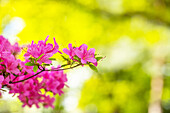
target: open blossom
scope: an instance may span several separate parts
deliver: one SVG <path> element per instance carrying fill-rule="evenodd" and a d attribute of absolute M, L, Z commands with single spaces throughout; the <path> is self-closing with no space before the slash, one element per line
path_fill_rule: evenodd
<path fill-rule="evenodd" d="M 46 98 L 41 102 L 43 102 L 43 106 L 46 108 L 50 107 L 54 108 L 53 102 L 54 104 L 55 98 L 53 97 L 48 96 L 50 95 L 46 96 L 44 94 L 44 98 Z"/>
<path fill-rule="evenodd" d="M 6 66 L 6 72 L 10 73 L 11 72 L 17 74 L 21 73 L 20 72 L 18 68 L 17 69 L 18 64 L 18 60 L 16 60 L 14 56 L 12 54 L 8 56 L 8 59 L 2 59 L 5 61 L 1 62 Z"/>
<path fill-rule="evenodd" d="M 88 46 L 85 44 L 81 45 L 75 52 L 75 54 L 81 59 L 81 63 L 84 64 L 88 63 L 86 62 L 90 62 L 93 63 L 96 67 L 97 65 L 97 60 L 95 58 L 95 54 L 94 56 L 95 52 L 95 50 L 96 49 L 92 48 L 88 50 L 87 51 Z"/>
<path fill-rule="evenodd" d="M 27 60 L 31 57 L 37 58 L 42 55 L 43 55 L 37 62 L 41 64 L 44 63 L 42 62 L 49 64 L 53 62 L 47 58 L 49 58 L 53 56 L 53 54 L 57 53 L 59 48 L 58 44 L 56 42 L 54 37 L 53 40 L 54 38 L 54 42 L 55 46 L 53 48 L 53 44 L 50 43 L 46 44 L 46 41 L 47 41 L 49 36 L 47 36 L 45 40 L 45 41 L 39 41 L 38 44 L 34 43 L 34 42 L 33 40 L 31 45 L 28 45 L 28 47 L 27 51 L 24 55 L 25 59 Z"/>
<path fill-rule="evenodd" d="M 87 50 L 88 46 L 85 44 L 83 44 L 79 47 L 73 48 L 71 43 L 70 45 L 69 43 L 68 48 L 69 46 L 69 50 L 66 48 L 63 49 L 63 52 L 67 54 L 68 56 L 69 54 L 69 57 L 74 60 L 73 58 L 75 57 L 73 56 L 78 56 L 76 57 L 80 58 L 82 64 L 87 64 L 87 62 L 91 62 L 92 63 L 96 66 L 97 66 L 97 60 L 95 58 L 95 54 L 94 56 L 95 52 L 95 49 L 93 48 L 89 48 L 91 49 Z"/>
<path fill-rule="evenodd" d="M 59 94 L 59 95 L 63 94 L 62 88 L 63 89 L 65 85 L 65 82 L 67 82 L 67 79 L 66 74 L 63 73 L 63 71 L 56 71 L 58 72 L 53 71 L 51 72 L 47 72 L 43 73 L 43 79 L 41 83 L 44 84 L 43 88 L 47 90 L 45 91 L 50 91 L 54 93 L 55 94 Z"/>
<path fill-rule="evenodd" d="M 15 43 L 14 45 L 9 44 L 11 43 L 1 35 L 0 36 L 0 52 L 3 52 L 1 51 L 6 52 L 11 52 L 9 53 L 14 54 L 15 52 L 15 54 L 19 53 L 21 49 L 18 44 L 19 43 Z"/>
<path fill-rule="evenodd" d="M 68 46 L 69 49 L 65 48 L 64 47 L 63 52 L 67 54 L 68 56 L 69 54 L 69 56 L 72 60 L 75 55 L 75 50 L 78 48 L 73 48 L 71 42 Z"/>
<path fill-rule="evenodd" d="M 0 36 L 0 51 L 6 51 L 10 52 L 11 50 L 11 46 L 10 42 L 1 35 Z"/>
<path fill-rule="evenodd" d="M 14 56 L 15 55 L 21 51 L 21 47 L 19 47 L 18 43 L 15 43 L 15 44 L 11 46 L 11 52 Z"/>

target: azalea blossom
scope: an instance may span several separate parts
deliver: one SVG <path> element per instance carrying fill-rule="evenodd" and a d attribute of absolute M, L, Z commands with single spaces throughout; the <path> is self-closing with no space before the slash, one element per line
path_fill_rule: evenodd
<path fill-rule="evenodd" d="M 77 47 L 73 48 L 71 43 L 70 45 L 69 43 L 68 48 L 69 46 L 69 50 L 66 48 L 63 49 L 63 52 L 67 54 L 68 56 L 69 54 L 69 56 L 72 60 L 76 61 L 78 61 L 74 59 L 74 56 L 78 56 L 76 57 L 80 58 L 82 64 L 87 64 L 87 62 L 91 62 L 92 63 L 96 66 L 97 66 L 97 60 L 95 58 L 95 54 L 94 56 L 95 52 L 95 49 L 93 48 L 89 48 L 91 49 L 87 50 L 88 46 L 85 44 L 83 44 L 79 47 Z"/>
<path fill-rule="evenodd" d="M 54 42 L 55 47 L 54 45 L 53 47 L 53 44 L 50 43 L 46 44 L 47 41 L 49 36 L 47 36 L 45 40 L 46 41 L 42 41 L 42 40 L 37 43 L 39 44 L 34 43 L 34 41 L 31 42 L 33 43 L 26 48 L 28 48 L 26 54 L 25 52 L 24 56 L 27 61 L 30 57 L 37 58 L 42 55 L 42 56 L 37 62 L 40 64 L 45 63 L 49 64 L 53 62 L 52 61 L 48 59 L 53 56 L 53 54 L 57 53 L 59 48 L 58 44 L 56 43 L 55 38 L 53 38 Z"/>
<path fill-rule="evenodd" d="M 89 48 L 91 49 L 87 50 L 88 46 L 85 44 L 81 45 L 75 52 L 75 54 L 81 59 L 81 63 L 84 64 L 88 63 L 86 62 L 90 62 L 93 63 L 96 67 L 97 65 L 97 60 L 95 58 L 95 54 L 94 56 L 95 52 L 95 49 L 93 48 Z"/>
<path fill-rule="evenodd" d="M 68 55 L 69 55 L 70 59 L 71 58 L 72 60 L 75 55 L 75 51 L 77 48 L 72 47 L 72 44 L 70 42 L 68 46 L 69 49 L 65 48 L 63 50 L 64 53 Z"/>

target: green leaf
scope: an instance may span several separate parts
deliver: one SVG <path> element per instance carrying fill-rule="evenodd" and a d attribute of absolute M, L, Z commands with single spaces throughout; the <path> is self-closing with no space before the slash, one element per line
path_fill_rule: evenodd
<path fill-rule="evenodd" d="M 43 66 L 50 66 L 52 64 L 43 64 Z"/>
<path fill-rule="evenodd" d="M 27 66 L 34 66 L 36 64 L 34 64 L 30 62 L 24 64 Z"/>
<path fill-rule="evenodd" d="M 13 73 L 12 74 L 17 77 L 20 76 Z"/>
<path fill-rule="evenodd" d="M 3 62 L 5 60 L 1 60 L 0 58 L 0 62 Z"/>
<path fill-rule="evenodd" d="M 32 61 L 36 59 L 31 57 L 28 59 Z"/>
<path fill-rule="evenodd" d="M 80 62 L 80 58 L 78 56 L 74 56 L 74 58 L 72 58 Z"/>
<path fill-rule="evenodd" d="M 35 58 L 30 57 L 29 59 L 32 64 L 33 62 L 34 64 Z"/>
<path fill-rule="evenodd" d="M 98 72 L 97 68 L 92 64 L 89 64 L 89 66 L 93 71 Z"/>
<path fill-rule="evenodd" d="M 63 59 L 68 61 L 69 59 L 65 57 L 62 55 L 61 55 Z"/>
<path fill-rule="evenodd" d="M 44 54 L 41 54 L 35 61 L 37 62 Z"/>
<path fill-rule="evenodd" d="M 49 60 L 57 60 L 54 58 L 49 58 Z"/>
<path fill-rule="evenodd" d="M 6 65 L 2 64 L 0 64 L 2 66 L 6 68 Z"/>
<path fill-rule="evenodd" d="M 61 65 L 61 67 L 64 67 L 68 65 L 69 64 L 63 64 L 65 65 Z"/>
<path fill-rule="evenodd" d="M 33 68 L 33 71 L 36 72 L 37 72 L 38 68 L 38 66 L 36 64 Z"/>
<path fill-rule="evenodd" d="M 95 59 L 98 61 L 102 59 L 104 57 L 96 57 Z"/>

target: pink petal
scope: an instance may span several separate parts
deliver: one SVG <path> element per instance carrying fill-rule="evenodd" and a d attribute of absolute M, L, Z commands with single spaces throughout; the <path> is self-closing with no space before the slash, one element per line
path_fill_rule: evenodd
<path fill-rule="evenodd" d="M 94 56 L 95 50 L 96 49 L 92 48 L 88 50 L 89 55 L 90 54 L 93 54 Z"/>
<path fill-rule="evenodd" d="M 81 51 L 77 50 L 75 50 L 75 54 L 80 58 L 83 58 L 83 53 Z"/>
<path fill-rule="evenodd" d="M 85 44 L 83 44 L 78 48 L 83 50 L 84 51 L 82 52 L 87 51 L 88 46 Z"/>
<path fill-rule="evenodd" d="M 20 73 L 19 69 L 11 69 L 13 70 L 8 70 L 11 71 L 12 73 L 19 74 Z"/>
<path fill-rule="evenodd" d="M 49 64 L 53 63 L 52 62 L 51 60 L 45 60 L 44 63 Z"/>
<path fill-rule="evenodd" d="M 55 37 L 52 39 L 54 40 L 55 48 L 57 48 L 58 50 L 59 46 L 56 42 Z"/>
<path fill-rule="evenodd" d="M 25 58 L 29 58 L 30 56 L 30 54 L 29 53 L 25 53 L 24 56 Z"/>
<path fill-rule="evenodd" d="M 72 45 L 73 44 L 69 43 L 68 47 L 70 50 L 73 49 Z"/>
<path fill-rule="evenodd" d="M 34 42 L 32 39 L 31 47 L 32 45 L 33 47 Z"/>
<path fill-rule="evenodd" d="M 55 47 L 53 49 L 53 53 L 57 53 L 59 48 L 59 45 L 56 43 L 55 38 L 53 38 L 54 40 Z"/>
<path fill-rule="evenodd" d="M 81 59 L 81 63 L 84 64 L 88 63 L 87 62 L 86 60 Z"/>
<path fill-rule="evenodd" d="M 45 44 L 47 40 L 48 40 L 49 36 L 50 35 L 48 35 L 45 40 Z"/>
<path fill-rule="evenodd" d="M 87 61 L 90 62 L 94 63 L 98 61 L 96 59 L 91 57 L 92 58 L 86 58 Z"/>
<path fill-rule="evenodd" d="M 4 79 L 4 77 L 2 76 L 0 76 L 0 85 Z"/>
<path fill-rule="evenodd" d="M 70 51 L 68 49 L 64 48 L 63 51 L 65 54 L 70 55 Z"/>

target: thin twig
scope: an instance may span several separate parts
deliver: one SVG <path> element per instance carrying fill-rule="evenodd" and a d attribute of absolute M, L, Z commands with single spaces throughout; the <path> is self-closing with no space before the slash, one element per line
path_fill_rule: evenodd
<path fill-rule="evenodd" d="M 78 64 L 76 65 L 75 66 L 63 69 L 59 69 L 53 70 L 55 69 L 50 70 L 52 69 L 48 70 L 45 70 L 45 68 L 39 70 L 41 70 L 41 71 L 29 77 L 22 80 L 16 81 L 14 83 L 14 80 L 9 82 L 9 84 L 13 84 L 17 83 L 22 82 L 31 78 L 45 71 L 60 71 L 65 70 L 72 69 L 81 65 L 83 64 Z M 14 77 L 14 79 L 15 79 L 15 78 Z"/>
<path fill-rule="evenodd" d="M 81 65 L 82 64 L 77 64 L 79 65 L 75 65 L 75 66 L 63 69 L 59 69 L 55 70 L 51 69 L 47 70 L 44 71 L 60 71 L 65 70 L 72 69 Z"/>
<path fill-rule="evenodd" d="M 31 78 L 43 72 L 44 71 L 46 70 L 41 70 L 41 71 L 29 77 L 22 80 L 16 81 L 17 82 L 10 81 L 9 84 L 12 84 L 22 82 Z"/>

